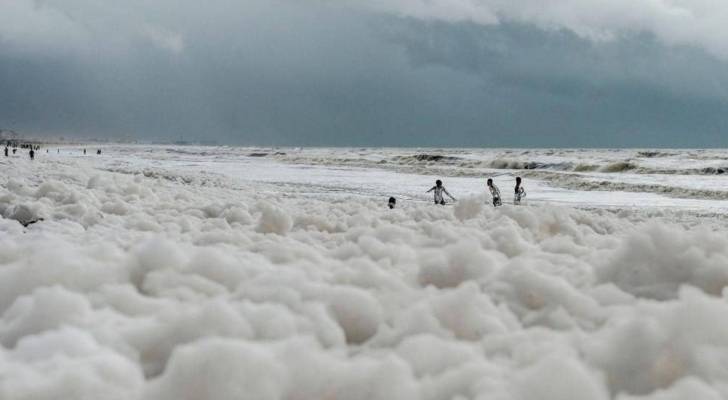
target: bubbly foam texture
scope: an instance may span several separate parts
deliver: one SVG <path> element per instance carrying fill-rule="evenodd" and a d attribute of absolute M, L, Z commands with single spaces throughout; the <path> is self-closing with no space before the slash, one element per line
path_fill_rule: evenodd
<path fill-rule="evenodd" d="M 0 177 L 0 397 L 4 400 L 73 398 L 102 399 L 465 399 L 626 400 L 719 399 L 728 397 L 728 380 L 723 361 L 728 358 L 728 240 L 723 230 L 676 224 L 665 218 L 544 206 L 492 208 L 483 198 L 465 197 L 452 208 L 402 202 L 394 211 L 367 197 L 321 198 L 291 194 L 263 185 L 242 191 L 224 177 L 176 176 L 172 167 L 155 175 L 129 166 L 123 173 L 102 171 L 86 160 L 40 159 L 33 163 L 21 159 L 2 160 L 6 174 Z M 24 228 L 18 220 L 44 217 L 43 222 Z"/>

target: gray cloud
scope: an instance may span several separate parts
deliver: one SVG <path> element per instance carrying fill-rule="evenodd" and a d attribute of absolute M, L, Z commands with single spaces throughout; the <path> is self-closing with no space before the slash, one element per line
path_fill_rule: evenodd
<path fill-rule="evenodd" d="M 0 4 L 0 126 L 42 133 L 116 137 L 212 139 L 227 143 L 308 145 L 509 146 L 695 146 L 728 145 L 722 134 L 728 126 L 723 110 L 728 104 L 726 63 L 698 47 L 669 45 L 654 33 L 621 31 L 619 39 L 595 41 L 572 29 L 546 29 L 539 23 L 513 22 L 498 15 L 497 23 L 454 16 L 401 17 L 379 7 L 375 11 L 351 1 L 334 5 L 322 2 L 277 0 L 217 0 L 204 5 L 187 1 L 19 0 Z"/>
<path fill-rule="evenodd" d="M 728 58 L 728 3 L 702 0 L 609 0 L 395 0 L 349 0 L 350 4 L 418 19 L 451 22 L 472 22 L 484 25 L 494 25 L 502 22 L 532 25 L 547 30 L 567 30 L 583 38 L 599 41 L 609 41 L 638 33 L 648 33 L 667 45 L 681 45 L 698 46 L 723 58 Z"/>

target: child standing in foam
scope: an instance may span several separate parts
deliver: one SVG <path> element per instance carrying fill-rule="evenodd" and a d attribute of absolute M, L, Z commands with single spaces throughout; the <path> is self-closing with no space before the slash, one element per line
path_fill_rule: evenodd
<path fill-rule="evenodd" d="M 526 197 L 526 193 L 524 188 L 521 185 L 521 177 L 516 177 L 516 182 L 514 196 L 514 205 L 519 205 L 521 202 L 522 198 Z"/>
<path fill-rule="evenodd" d="M 502 204 L 500 192 L 498 188 L 493 182 L 493 180 L 489 178 L 487 181 L 487 185 L 492 196 L 492 202 L 494 207 L 501 206 Z"/>
<path fill-rule="evenodd" d="M 434 200 L 435 204 L 441 205 L 445 205 L 445 201 L 443 195 L 443 193 L 450 197 L 453 201 L 457 200 L 452 196 L 449 193 L 442 184 L 442 180 L 436 180 L 436 185 L 426 192 L 427 193 L 434 191 Z"/>

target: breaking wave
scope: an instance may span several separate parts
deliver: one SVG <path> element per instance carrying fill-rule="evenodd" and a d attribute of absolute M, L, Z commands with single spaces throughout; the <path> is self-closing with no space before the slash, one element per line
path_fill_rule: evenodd
<path fill-rule="evenodd" d="M 350 166 L 354 167 L 397 168 L 414 172 L 423 172 L 428 168 L 447 167 L 450 174 L 461 176 L 482 174 L 482 169 L 569 172 L 586 173 L 590 172 L 615 174 L 626 173 L 638 174 L 717 175 L 728 173 L 728 166 L 720 160 L 727 158 L 719 154 L 709 156 L 697 151 L 684 152 L 668 151 L 629 151 L 603 150 L 588 158 L 589 151 L 565 150 L 527 150 L 523 151 L 503 150 L 482 151 L 468 150 L 453 150 L 445 152 L 409 152 L 403 150 L 376 151 L 372 149 L 358 149 L 338 150 L 329 152 L 294 149 L 279 151 L 265 149 L 245 152 L 243 156 L 254 157 L 272 157 L 279 161 L 300 164 Z M 649 160 L 658 159 L 670 160 L 672 157 L 675 161 L 662 164 Z M 716 165 L 708 165 L 710 160 L 716 161 Z"/>
<path fill-rule="evenodd" d="M 529 161 L 525 161 L 506 159 L 497 159 L 492 161 L 487 165 L 494 169 L 513 169 L 534 170 L 541 169 L 563 171 L 567 171 L 573 169 L 573 164 L 569 162 L 556 163 L 552 163 Z"/>
<path fill-rule="evenodd" d="M 397 163 L 407 164 L 424 162 L 427 163 L 433 162 L 434 163 L 441 163 L 452 164 L 463 160 L 459 157 L 436 154 L 414 154 L 416 155 L 395 156 L 392 160 Z"/>
<path fill-rule="evenodd" d="M 603 180 L 573 174 L 567 175 L 544 172 L 536 172 L 527 175 L 528 177 L 547 181 L 556 186 L 568 189 L 584 191 L 617 191 L 639 193 L 654 193 L 676 198 L 702 199 L 719 200 L 728 200 L 728 190 L 716 190 L 692 188 L 659 184 L 637 184 L 625 182 Z"/>
<path fill-rule="evenodd" d="M 599 168 L 598 171 L 602 172 L 613 173 L 621 172 L 630 171 L 638 169 L 637 165 L 631 162 L 625 161 L 619 161 L 621 162 L 612 163 Z"/>
<path fill-rule="evenodd" d="M 678 153 L 671 152 L 657 151 L 640 151 L 636 153 L 638 157 L 649 158 L 654 158 L 669 157 L 674 156 Z"/>

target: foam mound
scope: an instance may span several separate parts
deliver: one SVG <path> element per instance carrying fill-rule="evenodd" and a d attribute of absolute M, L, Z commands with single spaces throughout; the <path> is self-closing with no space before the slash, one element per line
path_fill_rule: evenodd
<path fill-rule="evenodd" d="M 408 203 L 392 211 L 365 197 L 319 199 L 275 189 L 240 191 L 222 178 L 145 173 L 145 168 L 109 173 L 84 160 L 31 162 L 12 160 L 5 166 L 12 172 L 0 178 L 0 372 L 0 396 L 3 400 L 75 398 L 92 399 L 372 399 L 627 400 L 716 399 L 728 397 L 728 318 L 728 241 L 724 232 L 609 212 L 556 207 L 485 207 L 483 198 L 465 198 L 452 208 Z M 19 219 L 45 218 L 24 228 Z"/>

